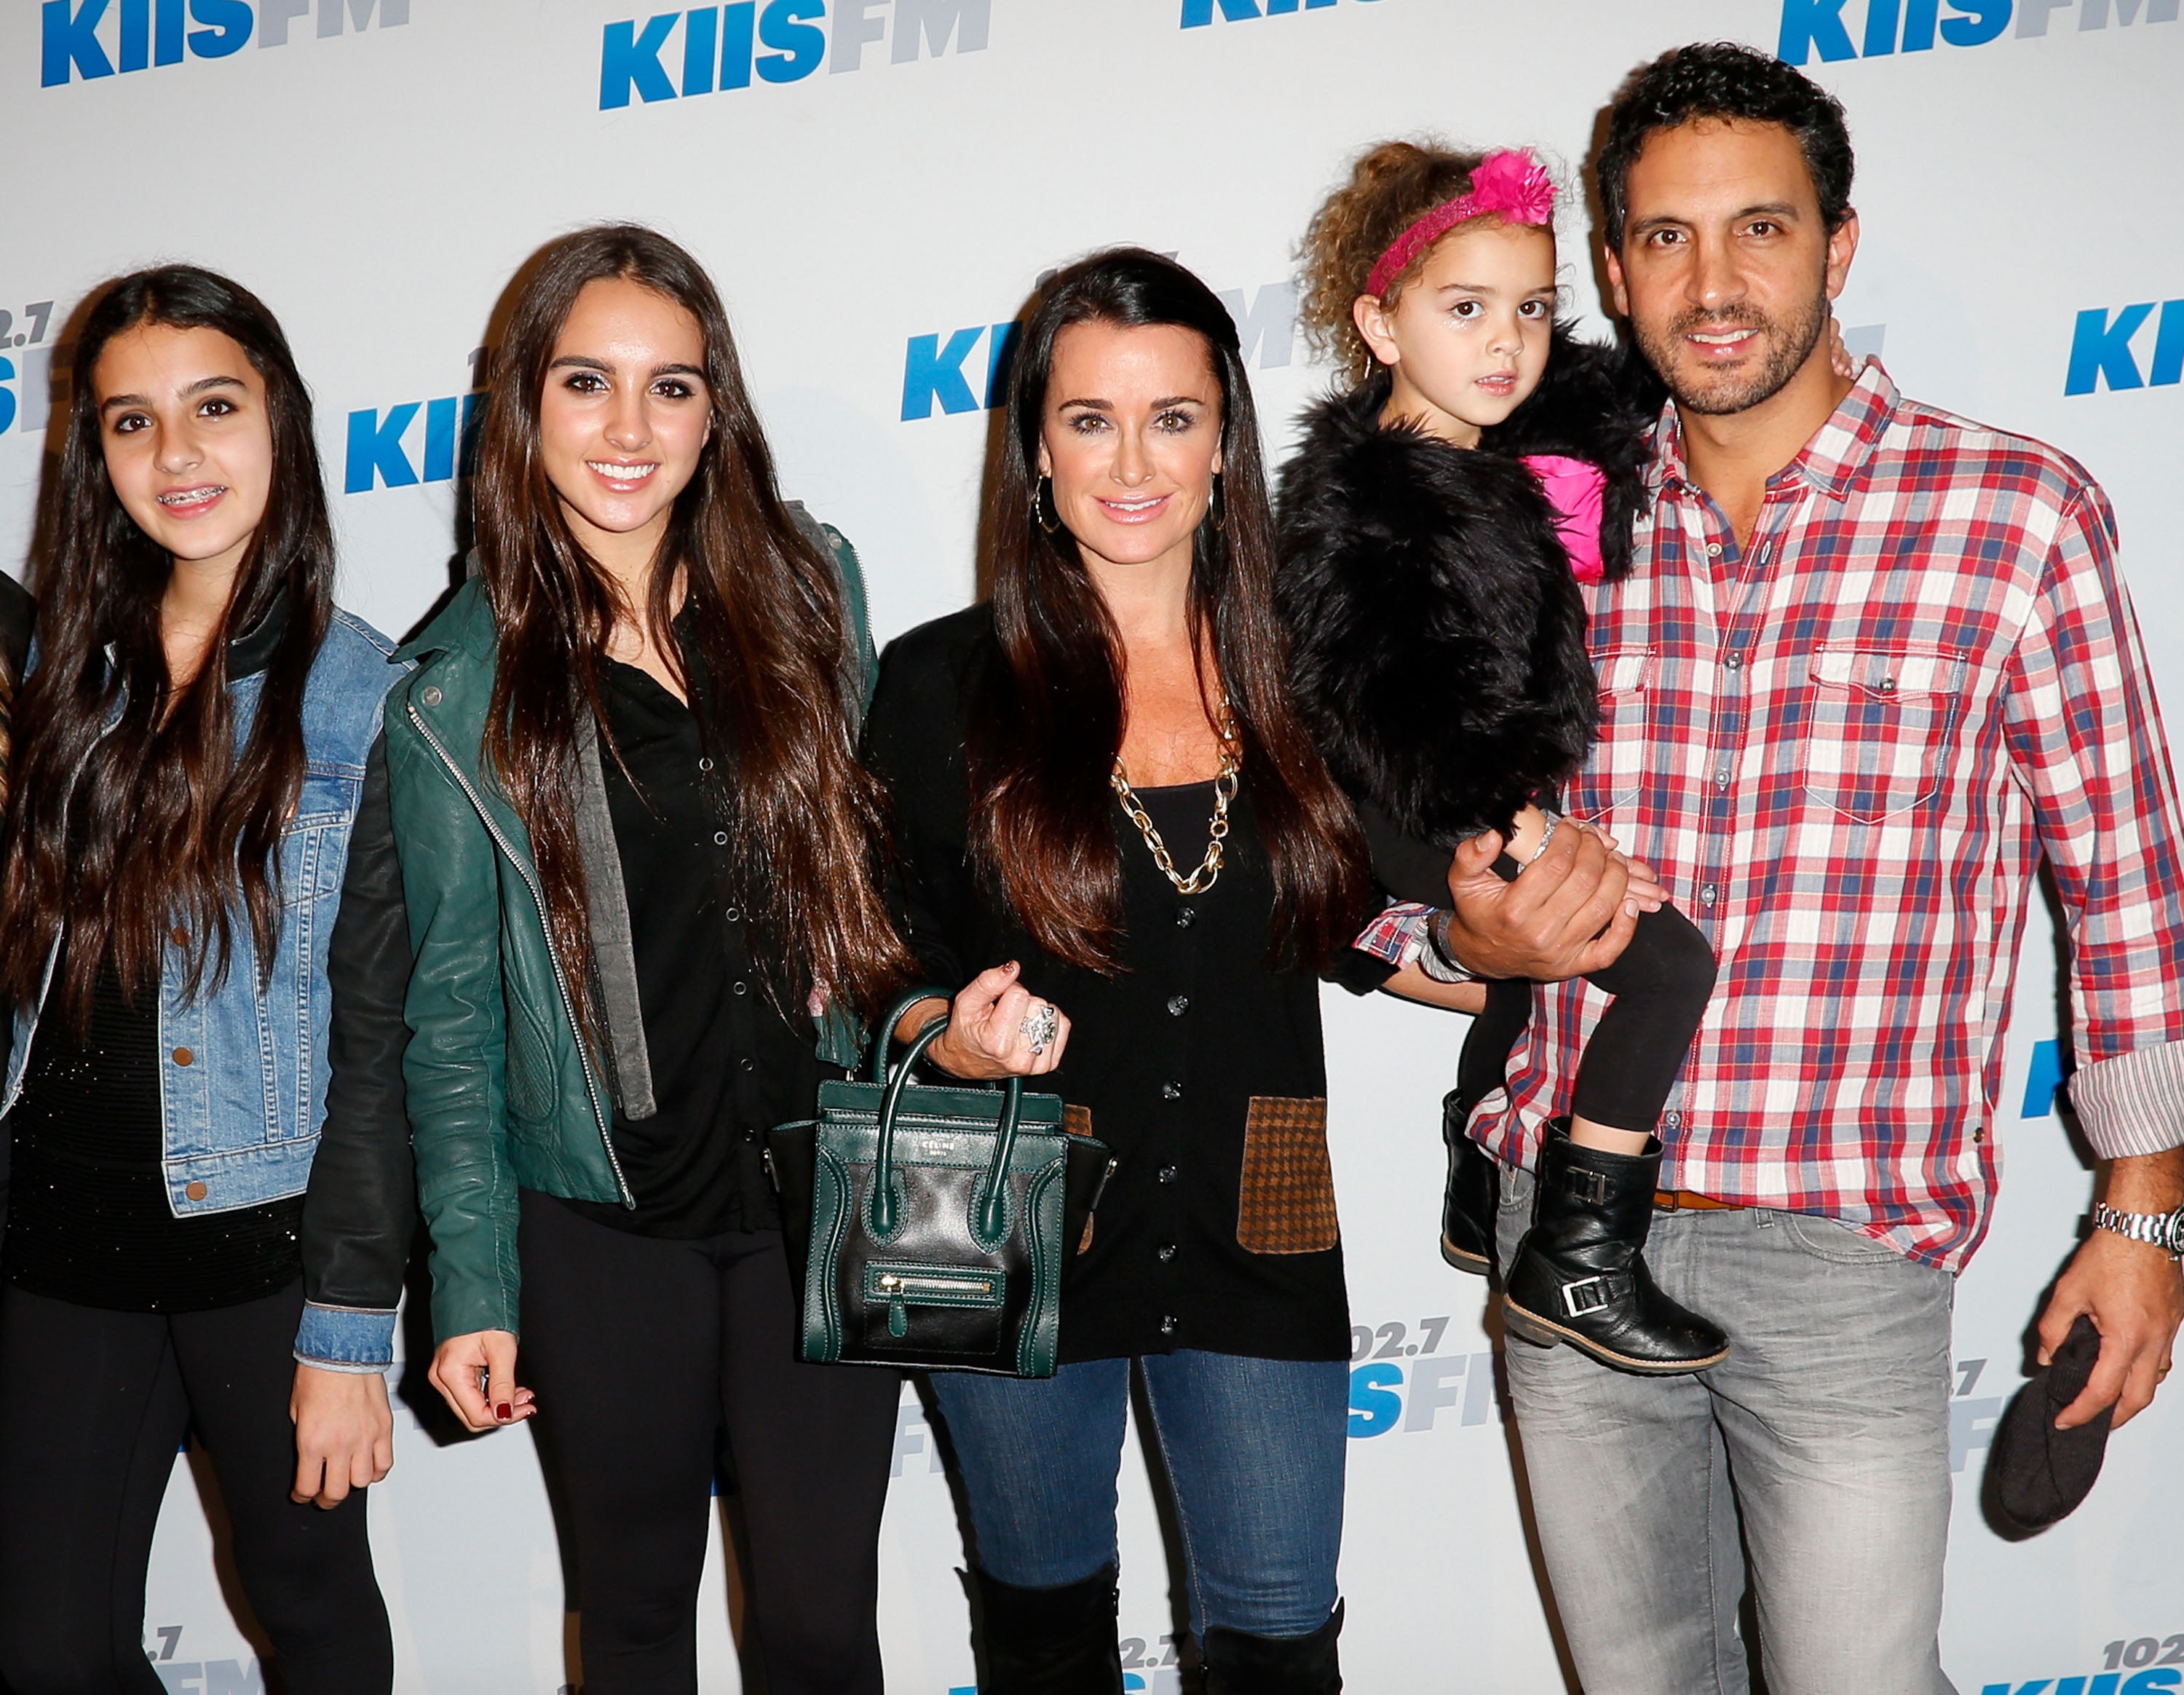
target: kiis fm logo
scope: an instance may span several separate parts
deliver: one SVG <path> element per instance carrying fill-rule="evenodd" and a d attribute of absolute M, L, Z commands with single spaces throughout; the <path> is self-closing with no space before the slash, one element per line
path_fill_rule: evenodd
<path fill-rule="evenodd" d="M 1334 7 L 1340 0 L 1182 0 L 1181 27 L 1187 29 L 1210 25 L 1217 15 L 1224 21 L 1239 21 Z M 1365 3 L 1367 0 L 1353 0 L 1353 3 Z"/>
<path fill-rule="evenodd" d="M 21 327 L 18 328 L 16 312 L 0 308 L 0 435 L 19 427 L 25 437 L 43 432 L 49 410 L 53 347 L 46 342 L 54 302 L 48 300 L 27 304 L 20 310 Z"/>
<path fill-rule="evenodd" d="M 340 36 L 347 25 L 359 33 L 376 21 L 381 29 L 407 24 L 410 0 L 44 0 L 42 9 L 42 85 L 49 87 L 67 84 L 73 75 L 86 81 L 181 63 L 186 55 L 216 59 L 238 52 L 254 36 L 262 48 L 287 45 L 291 22 L 315 14 L 315 36 L 323 38 Z"/>
<path fill-rule="evenodd" d="M 354 494 L 467 477 L 473 469 L 477 428 L 491 367 L 489 350 L 481 348 L 471 354 L 472 382 L 465 393 L 399 404 L 387 408 L 351 410 L 347 419 L 343 493 Z"/>
<path fill-rule="evenodd" d="M 2184 298 L 2158 303 L 2137 303 L 2110 312 L 2107 308 L 2088 309 L 2077 313 L 2064 389 L 2065 395 L 2092 394 L 2103 382 L 2110 391 L 2174 385 L 2184 379 Z M 2133 345 L 2159 310 L 2148 366 L 2142 371 Z"/>
<path fill-rule="evenodd" d="M 2180 0 L 1864 0 L 1863 29 L 1855 45 L 1845 14 L 1847 0 L 1784 0 L 1778 56 L 1792 65 L 1803 65 L 1815 49 L 1824 62 L 1931 50 L 1939 42 L 1955 47 L 1978 47 L 1998 39 L 2014 21 L 2017 37 L 2045 36 L 2053 14 L 2076 5 L 2076 28 L 2081 31 L 2106 30 L 2113 16 L 2120 25 L 2133 25 L 2142 13 L 2148 24 L 2176 21 Z"/>
<path fill-rule="evenodd" d="M 927 57 L 983 50 L 989 43 L 991 0 L 736 0 L 736 3 L 655 14 L 640 25 L 633 20 L 608 24 L 604 31 L 599 101 L 600 110 L 627 108 L 633 98 L 644 103 L 750 87 L 752 81 L 787 85 L 809 77 L 825 62 L 831 75 L 861 70 L 866 45 L 888 42 L 888 63 L 901 65 Z"/>
<path fill-rule="evenodd" d="M 950 332 L 911 336 L 906 349 L 900 417 L 903 421 L 929 420 L 936 405 L 947 415 L 996 408 L 1006 403 L 1008 368 L 1018 326 L 1012 323 L 969 326 Z M 1237 324 L 1244 362 L 1262 369 L 1289 366 L 1294 354 L 1297 299 L 1295 282 L 1288 281 L 1263 285 L 1247 301 L 1243 289 L 1218 291 L 1218 297 Z M 968 368 L 981 347 L 983 350 L 975 388 Z"/>
<path fill-rule="evenodd" d="M 2157 1668 L 2132 1675 L 2117 1671 L 2080 1675 L 2053 1679 L 2035 1679 L 2020 1683 L 1998 1682 L 1984 1685 L 1981 1695 L 2153 1695 L 2184 1687 L 2184 1674 L 2170 1668 Z"/>

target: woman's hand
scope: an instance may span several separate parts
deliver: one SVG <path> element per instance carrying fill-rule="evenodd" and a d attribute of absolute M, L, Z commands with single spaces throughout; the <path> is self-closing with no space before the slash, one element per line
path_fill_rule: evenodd
<path fill-rule="evenodd" d="M 1843 379 L 1856 379 L 1867 360 L 1854 360 L 1847 349 L 1841 324 L 1831 316 L 1830 322 L 1830 354 L 1831 369 L 1836 376 Z"/>
<path fill-rule="evenodd" d="M 1070 1021 L 1059 1009 L 1032 995 L 1018 980 L 1021 967 L 1014 961 L 984 971 L 955 996 L 948 1028 L 927 1051 L 934 1063 L 956 1078 L 976 1079 L 1040 1075 L 1058 1067 L 1070 1033 Z M 1040 1008 L 1050 1009 L 1055 1022 L 1051 1034 L 1037 1051 L 1022 1026 Z M 932 1020 L 942 1005 L 937 1000 L 920 1004 L 903 1022 L 912 1035 Z"/>
<path fill-rule="evenodd" d="M 298 1363 L 289 1411 L 295 1427 L 298 1465 L 291 1497 L 299 1504 L 310 1502 L 329 1509 L 339 1505 L 352 1488 L 363 1488 L 382 1480 L 392 1467 L 392 1415 L 383 1374 L 374 1371 L 351 1374 Z"/>
<path fill-rule="evenodd" d="M 449 1338 L 438 1345 L 427 1377 L 468 1430 L 482 1431 L 527 1419 L 538 1412 L 532 1391 L 515 1386 L 514 1377 L 518 1340 L 513 1333 L 499 1330 L 488 1330 Z"/>

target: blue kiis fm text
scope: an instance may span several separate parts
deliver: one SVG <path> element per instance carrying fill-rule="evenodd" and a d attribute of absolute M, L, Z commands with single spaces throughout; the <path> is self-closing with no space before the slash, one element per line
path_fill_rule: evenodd
<path fill-rule="evenodd" d="M 2074 15 L 2077 31 L 2103 31 L 2114 25 L 2172 23 L 2179 17 L 2180 0 L 1784 0 L 1777 54 L 1791 65 L 1804 65 L 1815 53 L 1825 63 L 1929 51 L 1937 46 L 1975 47 L 1994 42 L 2012 29 L 2017 37 L 2043 37 L 2064 20 L 2053 14 Z"/>
<path fill-rule="evenodd" d="M 338 37 L 345 33 L 407 24 L 410 0 L 42 0 L 41 82 L 46 87 L 180 64 L 187 57 L 209 59 L 228 57 L 255 39 L 260 48 L 288 44 L 292 24 L 309 23 L 317 38 Z"/>
<path fill-rule="evenodd" d="M 863 70 L 867 49 L 885 47 L 885 62 L 894 64 L 985 49 L 989 43 L 992 0 L 736 0 L 734 4 L 701 7 L 607 24 L 603 34 L 599 104 L 601 110 L 747 88 L 754 82 L 783 84 L 800 81 L 825 65 L 831 75 Z"/>

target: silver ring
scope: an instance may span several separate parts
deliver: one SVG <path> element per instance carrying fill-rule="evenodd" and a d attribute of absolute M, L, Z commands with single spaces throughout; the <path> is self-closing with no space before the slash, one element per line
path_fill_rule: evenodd
<path fill-rule="evenodd" d="M 1057 1034 L 1059 1014 L 1056 1008 L 1050 1003 L 1039 1002 L 1020 1022 L 1019 1031 L 1029 1045 L 1034 1057 L 1041 1057 Z"/>

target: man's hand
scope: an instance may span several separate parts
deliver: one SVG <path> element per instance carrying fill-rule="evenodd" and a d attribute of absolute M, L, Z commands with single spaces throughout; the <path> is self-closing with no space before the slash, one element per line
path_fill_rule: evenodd
<path fill-rule="evenodd" d="M 337 1507 L 353 1488 L 365 1488 L 382 1480 L 393 1466 L 392 1418 L 384 1376 L 379 1372 L 345 1373 L 298 1363 L 291 1406 L 299 1465 L 291 1496 L 298 1504 L 311 1501 L 325 1509 Z"/>
<path fill-rule="evenodd" d="M 2177 1263 L 2159 1249 L 2096 1227 L 2070 1261 L 2038 1324 L 2038 1363 L 2046 1365 L 2081 1313 L 2090 1315 L 2103 1340 L 2098 1362 L 2083 1393 L 2056 1418 L 2058 1429 L 2082 1425 L 2113 1402 L 2112 1428 L 2120 1427 L 2149 1403 L 2171 1363 L 2175 1341 L 2184 1316 L 2184 1279 Z M 2179 1191 L 2184 1189 L 2184 1151 L 2172 1150 L 2165 1154 L 2119 1159 L 2109 1167 L 2103 1199 L 2111 1206 L 2127 1212 L 2170 1212 L 2180 1204 Z"/>
<path fill-rule="evenodd" d="M 515 1386 L 514 1377 L 518 1347 L 516 1336 L 504 1330 L 489 1330 L 448 1338 L 439 1345 L 426 1375 L 468 1430 L 477 1432 L 527 1419 L 538 1412 L 532 1391 Z"/>
<path fill-rule="evenodd" d="M 1664 904 L 1665 894 L 1648 868 L 1614 851 L 1612 841 L 1588 826 L 1565 819 L 1542 852 L 1510 884 L 1491 869 L 1503 846 L 1501 836 L 1490 832 L 1458 845 L 1448 878 L 1454 917 L 1447 928 L 1450 947 L 1461 963 L 1482 977 L 1557 981 L 1587 974 L 1612 962 L 1628 944 L 1640 912 Z"/>

